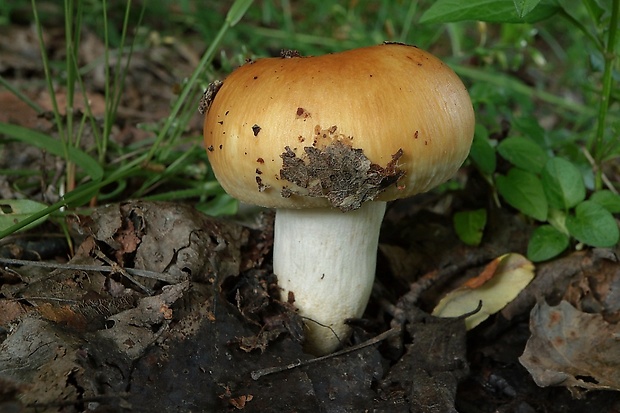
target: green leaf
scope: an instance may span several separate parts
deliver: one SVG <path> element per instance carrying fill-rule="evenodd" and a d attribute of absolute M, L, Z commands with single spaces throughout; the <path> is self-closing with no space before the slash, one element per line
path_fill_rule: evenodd
<path fill-rule="evenodd" d="M 420 23 L 439 23 L 454 22 L 468 20 L 475 20 L 499 23 L 532 23 L 547 19 L 561 10 L 561 8 L 554 0 L 543 0 L 532 10 L 522 17 L 520 17 L 513 0 L 471 0 L 466 2 L 461 0 L 438 0 L 421 16 Z"/>
<path fill-rule="evenodd" d="M 577 167 L 565 159 L 556 157 L 549 160 L 545 166 L 541 174 L 541 179 L 546 196 L 550 206 L 559 209 L 566 210 L 575 206 L 586 198 L 585 186 L 582 175 Z"/>
<path fill-rule="evenodd" d="M 27 199 L 21 199 L 19 200 L 0 200 L 0 230 L 4 230 L 14 225 L 33 214 L 46 208 L 47 205 Z M 22 228 L 21 230 L 29 229 L 42 223 L 48 218 L 46 216 L 37 220 Z"/>
<path fill-rule="evenodd" d="M 49 136 L 36 131 L 19 126 L 0 122 L 0 134 L 6 134 L 20 141 L 40 148 L 56 156 L 65 157 L 65 149 L 63 145 L 60 141 Z M 73 162 L 80 167 L 90 176 L 93 181 L 97 181 L 103 178 L 103 169 L 95 159 L 79 149 L 74 147 L 68 147 L 67 151 L 69 158 L 68 160 Z"/>
<path fill-rule="evenodd" d="M 487 220 L 487 211 L 484 209 L 479 209 L 477 210 L 456 212 L 453 217 L 453 225 L 458 236 L 465 244 L 473 246 L 479 245 L 482 239 L 483 233 Z"/>
<path fill-rule="evenodd" d="M 546 147 L 546 137 L 547 133 L 534 116 L 530 115 L 531 116 L 514 116 L 511 120 L 511 127 L 521 136 L 526 137 L 538 144 L 542 148 Z"/>
<path fill-rule="evenodd" d="M 238 212 L 238 201 L 227 194 L 223 192 L 223 194 L 217 196 L 213 199 L 204 203 L 200 203 L 195 207 L 200 211 L 210 216 L 233 215 Z"/>
<path fill-rule="evenodd" d="M 605 11 L 597 2 L 596 0 L 583 0 L 583 3 L 593 21 L 601 21 L 602 16 L 604 15 Z"/>
<path fill-rule="evenodd" d="M 486 175 L 490 175 L 496 170 L 496 158 L 495 151 L 488 138 L 488 131 L 482 126 L 476 125 L 476 131 L 470 151 L 469 157 L 481 172 Z"/>
<path fill-rule="evenodd" d="M 530 239 L 527 250 L 527 257 L 532 261 L 537 262 L 544 261 L 557 256 L 565 250 L 569 245 L 569 237 L 552 226 L 550 225 L 542 225 L 534 231 Z"/>
<path fill-rule="evenodd" d="M 503 158 L 507 160 L 519 168 L 536 173 L 540 173 L 547 162 L 548 157 L 543 148 L 530 139 L 521 137 L 510 137 L 505 139 L 498 145 L 497 150 Z"/>
<path fill-rule="evenodd" d="M 507 203 L 520 211 L 524 214 L 540 221 L 547 220 L 548 206 L 540 179 L 535 174 L 516 168 L 512 168 L 506 176 L 499 175 L 496 180 L 497 187 L 498 191 Z"/>
<path fill-rule="evenodd" d="M 540 2 L 540 0 L 513 0 L 516 11 L 518 16 L 522 19 L 532 11 Z"/>
<path fill-rule="evenodd" d="M 620 237 L 620 232 L 617 224 L 611 213 L 597 203 L 592 201 L 585 201 L 576 206 L 575 215 L 569 215 L 566 220 L 566 226 L 572 236 L 582 243 L 595 247 L 610 247 L 615 245 L 618 241 Z"/>
<path fill-rule="evenodd" d="M 594 193 L 590 196 L 590 200 L 602 206 L 611 213 L 620 213 L 620 195 L 614 193 L 609 190 L 601 190 Z"/>

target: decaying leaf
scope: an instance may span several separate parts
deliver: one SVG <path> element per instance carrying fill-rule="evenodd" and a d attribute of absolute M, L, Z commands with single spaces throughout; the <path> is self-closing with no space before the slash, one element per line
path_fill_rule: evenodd
<path fill-rule="evenodd" d="M 553 386 L 565 386 L 576 396 L 580 396 L 582 390 L 620 390 L 620 325 L 607 323 L 600 314 L 590 314 L 579 311 L 566 301 L 561 302 L 553 308 L 544 302 L 536 304 L 530 314 L 530 329 L 532 334 L 519 361 L 530 373 L 537 384 L 542 387 Z"/>
<path fill-rule="evenodd" d="M 441 317 L 456 317 L 474 311 L 481 301 L 482 305 L 481 310 L 466 318 L 465 322 L 469 331 L 493 314 L 499 311 L 517 296 L 530 282 L 534 277 L 534 265 L 520 254 L 511 253 L 499 257 L 494 260 L 476 277 L 470 280 L 463 285 L 442 298 L 433 311 L 433 315 Z"/>
<path fill-rule="evenodd" d="M 114 327 L 96 332 L 99 337 L 111 340 L 131 358 L 137 358 L 157 339 L 160 333 L 159 329 L 166 320 L 171 320 L 171 311 L 170 306 L 176 302 L 189 288 L 189 282 L 184 282 L 177 284 L 163 287 L 161 293 L 155 296 L 142 298 L 137 306 L 114 315 L 108 319 Z"/>
<path fill-rule="evenodd" d="M 71 384 L 71 380 L 81 373 L 82 369 L 77 360 L 77 352 L 80 340 L 47 322 L 38 318 L 26 316 L 0 346 L 0 371 L 2 375 L 1 380 L 23 388 L 20 397 L 21 402 L 27 405 L 34 403 L 42 404 L 77 398 L 80 391 L 77 386 Z"/>

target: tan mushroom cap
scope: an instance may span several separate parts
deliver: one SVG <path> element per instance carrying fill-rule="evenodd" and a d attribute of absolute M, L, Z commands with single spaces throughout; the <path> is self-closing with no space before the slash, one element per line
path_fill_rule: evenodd
<path fill-rule="evenodd" d="M 385 201 L 406 197 L 429 190 L 450 178 L 465 160 L 472 142 L 475 120 L 470 98 L 462 82 L 450 68 L 431 54 L 415 47 L 399 44 L 386 44 L 315 57 L 265 58 L 243 65 L 226 78 L 207 111 L 204 124 L 204 137 L 210 162 L 219 182 L 230 195 L 244 202 L 275 208 L 337 207 L 345 211 L 358 208 L 363 202 L 375 199 Z"/>

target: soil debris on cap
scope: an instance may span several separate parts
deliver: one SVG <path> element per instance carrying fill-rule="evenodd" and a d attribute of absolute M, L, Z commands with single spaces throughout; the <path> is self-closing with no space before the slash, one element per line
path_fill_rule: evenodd
<path fill-rule="evenodd" d="M 219 80 L 215 80 L 211 82 L 201 98 L 198 109 L 199 113 L 203 115 L 207 113 L 217 93 L 223 84 L 223 82 Z"/>
<path fill-rule="evenodd" d="M 301 55 L 299 51 L 290 49 L 282 49 L 280 53 L 280 57 L 285 58 L 301 57 Z"/>
<path fill-rule="evenodd" d="M 315 147 L 304 147 L 304 154 L 299 158 L 288 145 L 280 156 L 284 162 L 280 173 L 280 178 L 295 184 L 299 189 L 287 187 L 280 193 L 284 197 L 295 195 L 318 197 L 324 197 L 335 207 L 340 209 L 344 212 L 357 209 L 366 201 L 371 201 L 379 194 L 389 186 L 397 181 L 405 173 L 397 167 L 397 162 L 403 154 L 402 148 L 393 155 L 391 161 L 384 167 L 372 163 L 364 154 L 362 149 L 355 149 L 337 140 L 320 149 Z"/>
<path fill-rule="evenodd" d="M 257 124 L 254 124 L 252 127 L 253 134 L 255 137 L 258 136 L 259 132 L 261 131 L 261 127 Z"/>

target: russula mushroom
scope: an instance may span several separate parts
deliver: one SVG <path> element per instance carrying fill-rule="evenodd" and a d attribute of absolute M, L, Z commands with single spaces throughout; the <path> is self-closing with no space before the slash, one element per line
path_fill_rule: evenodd
<path fill-rule="evenodd" d="M 276 209 L 273 266 L 284 300 L 294 303 L 306 321 L 306 350 L 316 355 L 332 352 L 346 339 L 350 329 L 344 320 L 362 316 L 370 295 L 375 272 L 378 237 L 387 201 L 411 196 L 431 189 L 449 179 L 465 160 L 472 142 L 475 120 L 470 98 L 462 82 L 450 68 L 434 56 L 413 46 L 389 43 L 322 56 L 304 57 L 291 52 L 280 58 L 268 58 L 246 63 L 231 73 L 217 89 L 208 91 L 209 101 L 202 104 L 205 111 L 204 137 L 210 163 L 219 182 L 228 193 L 240 201 Z"/>

